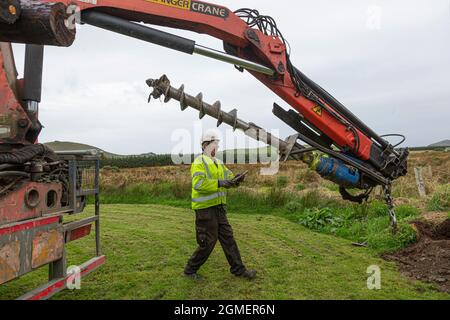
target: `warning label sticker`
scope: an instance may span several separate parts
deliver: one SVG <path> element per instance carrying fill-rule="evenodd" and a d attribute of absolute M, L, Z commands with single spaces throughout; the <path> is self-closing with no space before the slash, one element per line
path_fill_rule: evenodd
<path fill-rule="evenodd" d="M 146 1 L 172 7 L 208 15 L 213 16 L 219 17 L 224 19 L 228 18 L 229 14 L 229 10 L 223 7 L 211 4 L 198 1 L 190 0 L 146 0 Z"/>
<path fill-rule="evenodd" d="M 322 117 L 323 111 L 322 107 L 319 105 L 318 105 L 314 107 L 313 110 L 318 116 Z"/>

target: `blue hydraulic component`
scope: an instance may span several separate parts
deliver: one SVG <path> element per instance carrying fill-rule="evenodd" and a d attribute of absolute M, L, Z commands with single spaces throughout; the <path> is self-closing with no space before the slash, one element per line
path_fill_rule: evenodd
<path fill-rule="evenodd" d="M 316 153 L 312 153 L 306 157 L 305 161 L 309 164 L 311 168 L 320 174 L 323 178 L 331 181 L 343 187 L 348 188 L 357 188 L 361 187 L 361 176 L 359 172 L 354 168 L 350 167 L 344 163 L 340 160 Z"/>

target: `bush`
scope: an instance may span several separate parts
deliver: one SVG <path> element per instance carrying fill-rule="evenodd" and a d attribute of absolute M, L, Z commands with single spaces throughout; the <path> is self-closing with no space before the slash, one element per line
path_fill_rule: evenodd
<path fill-rule="evenodd" d="M 304 209 L 311 208 L 316 208 L 320 206 L 321 202 L 321 196 L 318 191 L 314 190 L 314 191 L 309 192 L 303 197 L 300 200 Z"/>
<path fill-rule="evenodd" d="M 348 211 L 347 220 L 355 221 L 353 220 L 362 221 L 367 220 L 367 219 L 369 215 L 371 204 L 367 203 L 364 203 L 360 205 L 358 204 L 350 204 L 351 211 L 350 209 L 349 213 Z"/>
<path fill-rule="evenodd" d="M 103 170 L 108 171 L 116 172 L 120 172 L 120 168 L 116 166 L 112 166 L 106 165 L 108 166 L 104 166 L 103 169 Z"/>
<path fill-rule="evenodd" d="M 397 233 L 393 235 L 389 223 L 378 222 L 377 228 L 372 227 L 368 231 L 367 238 L 367 242 L 370 248 L 380 252 L 386 252 L 395 251 L 405 247 L 413 243 L 417 240 L 417 235 L 415 231 L 409 224 L 401 223 L 399 224 Z M 382 226 L 385 228 L 378 228 Z"/>
<path fill-rule="evenodd" d="M 447 184 L 437 191 L 429 201 L 427 205 L 428 209 L 431 211 L 445 211 L 450 210 L 450 184 Z"/>
<path fill-rule="evenodd" d="M 298 200 L 289 202 L 285 207 L 286 212 L 290 213 L 289 219 L 293 220 L 310 229 L 324 233 L 330 233 L 349 240 L 359 243 L 367 243 L 370 248 L 378 252 L 383 252 L 396 250 L 404 247 L 412 243 L 416 240 L 416 234 L 412 227 L 406 222 L 408 218 L 417 216 L 420 213 L 418 209 L 408 206 L 400 206 L 396 208 L 397 215 L 399 220 L 399 229 L 397 234 L 393 235 L 391 227 L 387 208 L 384 203 L 377 201 L 361 205 L 340 205 L 322 206 L 325 204 L 319 202 L 318 206 L 310 208 L 304 206 L 306 205 L 317 204 L 315 197 L 310 195 L 311 199 L 303 202 Z"/>
<path fill-rule="evenodd" d="M 388 207 L 386 204 L 386 203 L 379 201 L 374 201 L 369 204 L 368 203 L 367 213 L 370 218 L 374 218 L 383 217 L 383 218 L 388 216 Z"/>
<path fill-rule="evenodd" d="M 151 156 L 134 156 L 115 158 L 105 158 L 100 161 L 100 166 L 103 168 L 111 167 L 124 168 L 137 168 L 146 167 L 165 166 L 169 166 L 173 165 L 172 156 L 170 155 L 155 155 Z"/>
<path fill-rule="evenodd" d="M 319 209 L 306 209 L 300 217 L 299 219 L 299 223 L 304 226 L 311 229 L 320 231 L 327 227 L 331 228 L 330 232 L 335 232 L 337 228 L 342 225 L 342 218 L 339 217 L 333 214 L 333 210 L 329 208 L 325 208 Z"/>
<path fill-rule="evenodd" d="M 297 200 L 295 200 L 286 204 L 285 208 L 288 213 L 292 214 L 302 212 L 304 208 L 301 202 Z"/>
<path fill-rule="evenodd" d="M 292 200 L 292 195 L 284 190 L 277 187 L 271 187 L 269 191 L 265 198 L 265 201 L 269 207 L 283 207 L 288 203 L 291 198 Z"/>
<path fill-rule="evenodd" d="M 405 205 L 403 205 L 395 208 L 396 215 L 398 219 L 405 219 L 418 216 L 420 215 L 420 211 L 418 208 Z"/>
<path fill-rule="evenodd" d="M 288 184 L 288 178 L 285 176 L 278 176 L 277 179 L 277 187 L 281 188 L 285 188 Z"/>
<path fill-rule="evenodd" d="M 291 201 L 286 203 L 285 208 L 284 206 L 285 211 L 289 214 L 300 213 L 308 209 L 327 208 L 339 208 L 339 204 L 331 200 L 323 199 L 320 194 L 316 189 L 307 193 L 301 197 L 292 197 Z"/>

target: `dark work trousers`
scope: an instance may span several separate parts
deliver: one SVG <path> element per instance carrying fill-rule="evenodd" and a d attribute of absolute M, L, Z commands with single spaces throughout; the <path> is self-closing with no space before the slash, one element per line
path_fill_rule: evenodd
<path fill-rule="evenodd" d="M 246 269 L 243 264 L 237 244 L 234 237 L 232 228 L 227 218 L 226 208 L 222 205 L 200 210 L 196 210 L 196 234 L 197 242 L 199 246 L 190 259 L 187 264 L 185 271 L 186 274 L 191 274 L 196 273 L 207 260 L 212 252 L 218 240 L 219 240 L 229 264 L 231 266 L 230 270 L 232 274 L 239 275 L 243 273 Z"/>

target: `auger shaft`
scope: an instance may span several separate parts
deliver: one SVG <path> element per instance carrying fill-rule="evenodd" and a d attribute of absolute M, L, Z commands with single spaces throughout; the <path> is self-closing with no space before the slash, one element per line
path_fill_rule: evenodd
<path fill-rule="evenodd" d="M 151 79 L 147 80 L 147 84 L 154 89 L 150 96 L 156 99 L 164 95 L 166 103 L 173 99 L 179 101 L 183 111 L 190 107 L 200 112 L 200 119 L 207 115 L 218 120 L 217 127 L 224 123 L 230 126 L 235 130 L 240 130 L 253 139 L 260 141 L 278 149 L 281 155 L 288 156 L 292 151 L 294 157 L 300 159 L 302 152 L 307 149 L 295 141 L 287 141 L 281 140 L 255 124 L 244 121 L 237 117 L 237 110 L 226 112 L 222 111 L 220 100 L 211 105 L 203 101 L 203 96 L 201 92 L 195 97 L 185 93 L 183 84 L 179 89 L 172 87 L 169 79 L 165 75 L 157 80 Z"/>
<path fill-rule="evenodd" d="M 203 101 L 203 96 L 201 92 L 195 97 L 185 93 L 183 84 L 178 90 L 170 85 L 170 80 L 164 75 L 157 80 L 151 79 L 147 80 L 147 84 L 154 89 L 150 95 L 149 102 L 153 98 L 158 99 L 162 96 L 165 96 L 164 102 L 166 103 L 173 99 L 180 102 L 181 110 L 183 111 L 190 107 L 198 111 L 201 119 L 207 115 L 218 120 L 217 127 L 224 123 L 230 125 L 234 130 L 238 129 L 244 132 L 248 136 L 254 139 L 265 143 L 270 146 L 277 148 L 280 152 L 280 159 L 286 160 L 290 157 L 305 162 L 312 169 L 319 173 L 322 177 L 339 185 L 341 194 L 346 200 L 361 203 L 367 199 L 373 187 L 364 181 L 363 176 L 359 171 L 352 167 L 335 158 L 318 154 L 314 148 L 306 148 L 297 142 L 299 135 L 294 135 L 290 137 L 285 141 L 274 136 L 258 126 L 252 123 L 245 122 L 237 117 L 237 110 L 226 112 L 222 111 L 221 103 L 218 101 L 211 105 Z M 388 206 L 392 225 L 395 231 L 396 223 L 396 219 L 389 187 L 385 189 L 386 199 Z M 367 191 L 359 196 L 353 196 L 346 191 L 346 188 L 356 188 Z"/>

